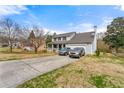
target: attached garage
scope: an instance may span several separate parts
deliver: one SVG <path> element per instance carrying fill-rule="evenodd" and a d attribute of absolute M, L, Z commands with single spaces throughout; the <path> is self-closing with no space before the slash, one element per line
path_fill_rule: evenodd
<path fill-rule="evenodd" d="M 88 54 L 93 54 L 96 50 L 96 37 L 95 32 L 88 32 L 84 33 L 80 33 L 75 35 L 71 40 L 67 42 L 66 47 L 74 48 L 77 47 L 83 47 L 85 49 L 85 53 Z"/>
<path fill-rule="evenodd" d="M 88 54 L 92 54 L 93 53 L 92 50 L 92 45 L 90 44 L 66 44 L 66 47 L 70 47 L 72 49 L 78 47 L 83 47 L 85 49 L 85 53 Z"/>

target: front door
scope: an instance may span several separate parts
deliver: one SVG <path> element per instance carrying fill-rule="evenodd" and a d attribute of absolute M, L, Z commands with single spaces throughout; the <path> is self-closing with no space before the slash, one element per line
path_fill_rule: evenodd
<path fill-rule="evenodd" d="M 62 44 L 59 44 L 59 51 L 62 47 Z"/>
<path fill-rule="evenodd" d="M 63 44 L 64 49 L 65 48 L 65 44 Z"/>

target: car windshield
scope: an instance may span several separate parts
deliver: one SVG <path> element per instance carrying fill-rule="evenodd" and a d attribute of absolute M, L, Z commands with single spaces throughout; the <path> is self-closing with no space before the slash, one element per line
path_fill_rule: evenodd
<path fill-rule="evenodd" d="M 75 48 L 72 50 L 76 51 L 80 51 L 82 49 L 80 48 Z"/>
<path fill-rule="evenodd" d="M 66 48 L 62 48 L 61 51 L 66 51 L 67 49 Z"/>
<path fill-rule="evenodd" d="M 62 48 L 61 51 L 71 50 L 70 49 L 70 48 L 65 47 L 67 48 Z"/>

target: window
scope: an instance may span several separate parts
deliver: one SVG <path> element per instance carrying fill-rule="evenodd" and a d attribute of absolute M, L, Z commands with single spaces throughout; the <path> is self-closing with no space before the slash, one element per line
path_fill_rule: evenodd
<path fill-rule="evenodd" d="M 58 37 L 58 41 L 61 41 L 61 37 Z"/>
<path fill-rule="evenodd" d="M 91 36 L 94 36 L 95 34 L 96 33 L 91 33 Z"/>
<path fill-rule="evenodd" d="M 63 37 L 63 40 L 66 40 L 66 37 Z"/>
<path fill-rule="evenodd" d="M 54 41 L 56 41 L 56 38 L 54 38 Z"/>
<path fill-rule="evenodd" d="M 65 47 L 65 44 L 62 46 Z"/>

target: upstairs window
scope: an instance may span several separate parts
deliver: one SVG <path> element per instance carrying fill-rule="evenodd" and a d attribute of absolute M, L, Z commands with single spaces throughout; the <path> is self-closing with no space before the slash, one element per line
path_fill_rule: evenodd
<path fill-rule="evenodd" d="M 91 33 L 91 36 L 95 36 L 95 33 Z"/>
<path fill-rule="evenodd" d="M 56 41 L 56 38 L 54 38 L 54 41 Z"/>
<path fill-rule="evenodd" d="M 58 37 L 58 41 L 61 41 L 61 37 Z"/>
<path fill-rule="evenodd" d="M 66 41 L 66 37 L 63 37 L 63 40 Z"/>

